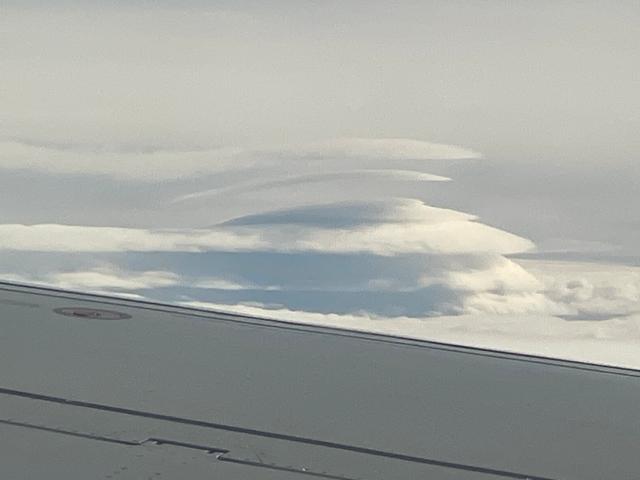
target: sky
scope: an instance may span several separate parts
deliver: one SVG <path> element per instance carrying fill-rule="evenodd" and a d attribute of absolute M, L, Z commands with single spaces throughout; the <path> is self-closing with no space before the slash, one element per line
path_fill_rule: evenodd
<path fill-rule="evenodd" d="M 153 299 L 277 318 L 636 367 L 640 361 L 640 208 L 636 206 L 640 181 L 640 97 L 637 93 L 640 6 L 636 2 L 542 1 L 259 2 L 237 1 L 82 2 L 4 1 L 0 15 L 0 279 Z"/>

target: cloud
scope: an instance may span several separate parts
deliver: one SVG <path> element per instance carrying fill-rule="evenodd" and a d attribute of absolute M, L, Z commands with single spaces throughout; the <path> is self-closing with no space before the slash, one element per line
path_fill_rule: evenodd
<path fill-rule="evenodd" d="M 429 206 L 416 199 L 395 198 L 369 201 L 339 202 L 316 205 L 296 207 L 273 211 L 269 211 L 245 216 L 227 221 L 223 225 L 231 226 L 282 225 L 314 226 L 320 228 L 336 228 L 384 224 L 410 224 L 414 223 L 429 224 L 435 224 L 453 221 L 467 222 L 475 220 L 476 216 L 453 210 Z"/>
<path fill-rule="evenodd" d="M 428 206 L 419 201 L 410 199 L 390 199 L 371 203 L 367 202 L 340 203 L 297 208 L 247 216 L 227 222 L 220 226 L 232 229 L 237 234 L 253 234 L 281 249 L 342 253 L 371 253 L 379 255 L 392 255 L 402 253 L 424 253 L 456 254 L 479 252 L 508 254 L 526 251 L 534 247 L 530 241 L 504 231 L 476 222 L 474 217 L 460 212 Z"/>
<path fill-rule="evenodd" d="M 293 250 L 341 253 L 371 253 L 379 255 L 391 255 L 405 253 L 419 253 L 456 254 L 478 252 L 507 254 L 526 251 L 534 247 L 531 242 L 515 235 L 475 222 L 474 216 L 452 210 L 428 206 L 419 200 L 409 199 L 389 199 L 370 202 L 354 202 L 308 206 L 250 215 L 225 222 L 221 227 L 231 228 L 235 233 L 254 234 L 274 246 L 279 245 L 282 250 Z"/>
<path fill-rule="evenodd" d="M 206 277 L 195 280 L 190 284 L 187 280 L 185 283 L 193 288 L 232 291 L 251 290 L 255 289 L 276 290 L 281 288 L 277 286 L 258 286 L 253 284 L 233 281 L 228 279 L 213 277 Z"/>
<path fill-rule="evenodd" d="M 349 170 L 301 175 L 292 176 L 271 180 L 264 180 L 245 182 L 235 185 L 202 191 L 176 197 L 172 202 L 178 202 L 211 197 L 219 195 L 239 194 L 258 190 L 288 187 L 317 183 L 342 182 L 370 180 L 393 181 L 434 182 L 444 182 L 451 181 L 451 178 L 410 170 L 400 170 L 362 169 L 360 170 Z"/>
<path fill-rule="evenodd" d="M 118 266 L 79 268 L 72 272 L 58 272 L 33 279 L 65 288 L 124 291 L 149 290 L 164 295 L 225 299 L 240 303 L 255 302 L 327 313 L 327 307 L 343 314 L 362 312 L 391 317 L 406 316 L 513 314 L 588 315 L 630 311 L 623 290 L 609 290 L 573 280 L 553 286 L 505 256 L 530 251 L 535 247 L 529 240 L 479 222 L 474 215 L 424 204 L 420 199 L 387 198 L 297 206 L 245 215 L 206 228 L 152 229 L 49 224 L 25 225 L 0 225 L 0 249 L 19 252 L 115 254 L 138 255 L 162 252 L 168 256 L 192 252 L 220 260 L 230 253 L 234 261 L 213 266 L 221 276 L 191 275 L 177 263 L 165 271 L 153 270 L 154 265 L 145 265 L 145 270 L 125 272 Z M 0 167 L 41 169 L 61 173 L 106 175 L 128 180 L 161 181 L 210 173 L 249 170 L 258 165 L 273 177 L 267 180 L 240 180 L 233 185 L 187 195 L 183 199 L 301 186 L 358 180 L 444 181 L 449 179 L 419 171 L 395 169 L 351 168 L 359 162 L 478 158 L 475 152 L 457 147 L 404 139 L 370 139 L 354 138 L 277 149 L 155 150 L 110 150 L 82 146 L 12 142 L 1 143 Z M 270 271 L 285 270 L 283 275 L 269 275 L 250 265 L 264 261 L 266 254 L 277 260 Z M 323 267 L 334 262 L 336 271 L 347 265 L 350 273 L 339 279 Z M 339 169 L 327 172 L 322 165 L 338 160 Z M 300 173 L 281 176 L 289 164 Z M 569 298 L 574 294 L 587 299 Z"/>
<path fill-rule="evenodd" d="M 165 252 L 178 251 L 202 251 L 210 249 L 225 250 L 247 250 L 267 248 L 268 244 L 255 235 L 248 233 L 241 235 L 220 230 L 155 230 L 108 227 L 72 226 L 54 224 L 26 225 L 5 224 L 0 226 L 0 249 L 20 251 L 67 252 L 128 252 L 161 251 Z"/>
<path fill-rule="evenodd" d="M 146 294 L 159 300 L 174 301 L 186 297 L 199 301 L 231 304 L 262 303 L 292 310 L 345 315 L 359 313 L 382 318 L 423 318 L 446 315 L 552 315 L 572 320 L 606 320 L 630 316 L 640 312 L 640 267 L 530 260 L 512 260 L 498 254 L 479 253 L 465 254 L 407 254 L 392 256 L 353 254 L 239 251 L 233 252 L 152 252 L 90 253 L 83 257 L 78 252 L 68 258 L 57 252 L 12 252 L 10 259 L 4 259 L 2 279 L 27 283 L 43 283 L 69 289 L 97 291 L 131 291 L 146 290 Z M 25 276 L 24 271 L 35 272 Z"/>
<path fill-rule="evenodd" d="M 485 314 L 506 315 L 562 315 L 570 312 L 570 309 L 549 299 L 543 292 L 520 292 L 481 291 L 474 292 L 463 299 L 463 305 L 460 312 L 469 315 L 481 315 Z"/>
<path fill-rule="evenodd" d="M 444 278 L 449 285 L 456 289 L 474 291 L 490 291 L 497 292 L 522 291 L 533 292 L 541 290 L 543 285 L 541 281 L 516 262 L 499 255 L 490 255 L 485 254 L 475 257 L 472 261 L 456 263 L 458 268 L 453 268 L 456 264 L 451 265 L 444 273 Z M 485 275 L 486 269 L 491 269 L 492 275 Z"/>
<path fill-rule="evenodd" d="M 143 251 L 265 251 L 347 253 L 369 253 L 377 255 L 392 255 L 408 253 L 424 253 L 457 254 L 479 252 L 508 254 L 526 251 L 533 247 L 532 243 L 520 237 L 474 221 L 474 217 L 455 211 L 427 206 L 419 201 L 403 199 L 391 199 L 371 205 L 367 203 L 331 204 L 266 213 L 239 218 L 207 229 L 143 229 L 54 225 L 0 225 L 0 249 L 30 251 L 65 251 L 94 252 Z"/>
<path fill-rule="evenodd" d="M 419 140 L 400 138 L 339 138 L 331 140 L 293 147 L 283 151 L 297 157 L 315 159 L 338 158 L 344 158 L 362 160 L 377 160 L 396 161 L 400 160 L 471 159 L 482 158 L 481 154 L 472 150 L 457 146 L 426 142 Z"/>
<path fill-rule="evenodd" d="M 51 275 L 47 281 L 61 288 L 74 290 L 81 289 L 100 290 L 98 289 L 119 290 L 138 290 L 158 288 L 176 285 L 180 281 L 180 277 L 176 273 L 159 271 L 131 272 L 119 271 L 115 269 L 104 268 L 83 272 L 67 272 Z"/>
<path fill-rule="evenodd" d="M 43 275 L 31 275 L 3 273 L 2 278 L 7 281 L 32 284 L 43 284 L 63 289 L 87 291 L 120 291 L 141 290 L 168 287 L 179 284 L 180 278 L 176 273 L 161 271 L 130 272 L 122 270 L 112 265 L 86 271 L 54 272 Z"/>
<path fill-rule="evenodd" d="M 346 177 L 357 175 L 359 171 L 349 170 L 349 162 L 360 160 L 446 159 L 477 158 L 478 154 L 459 147 L 406 139 L 347 139 L 331 141 L 325 143 L 279 149 L 243 149 L 231 146 L 214 148 L 195 148 L 187 149 L 160 147 L 124 147 L 116 145 L 93 145 L 27 141 L 12 139 L 0 140 L 0 168 L 8 170 L 26 170 L 56 174 L 77 175 L 101 175 L 121 180 L 151 182 L 183 179 L 260 166 L 286 170 L 286 163 L 300 163 L 310 158 L 321 159 L 328 157 L 346 162 Z M 374 170 L 361 175 L 376 177 L 388 176 L 399 180 L 428 181 L 444 181 L 446 178 L 419 172 L 412 173 L 400 171 L 386 173 Z M 303 183 L 334 180 L 340 176 L 339 171 L 333 174 L 324 172 L 325 177 L 315 178 L 311 175 L 303 175 L 297 180 Z"/>
<path fill-rule="evenodd" d="M 311 304 L 293 305 L 284 297 L 284 302 L 247 300 L 256 297 L 256 291 L 249 292 L 244 301 L 237 301 L 228 294 L 247 288 L 289 292 L 293 299 L 303 296 L 295 288 L 296 279 L 285 272 L 278 273 L 290 279 L 291 284 L 276 288 L 247 282 L 242 268 L 224 268 L 217 258 L 214 263 L 222 266 L 220 278 L 210 277 L 206 259 L 197 254 L 193 260 L 205 264 L 201 276 L 188 271 L 135 270 L 109 265 L 88 269 L 29 276 L 5 273 L 0 276 L 5 280 L 127 296 L 131 298 L 141 298 L 141 290 L 148 299 L 169 300 L 196 307 L 237 312 L 304 323 L 388 334 L 585 361 L 637 367 L 637 342 L 640 337 L 640 315 L 614 315 L 602 321 L 568 321 L 552 316 L 553 309 L 574 308 L 576 302 L 588 302 L 594 298 L 581 290 L 578 295 L 550 298 L 548 286 L 536 293 L 536 284 L 524 279 L 499 291 L 492 283 L 449 284 L 453 299 L 461 300 L 459 310 L 430 317 L 404 314 L 386 315 L 371 301 L 385 291 L 402 292 L 385 282 L 371 282 L 371 295 L 349 312 L 334 307 L 327 312 L 314 312 Z M 611 292 L 611 282 L 618 279 L 618 299 L 637 303 L 638 299 L 630 289 L 624 294 L 625 285 L 636 280 L 640 269 L 608 265 L 524 261 L 544 283 L 543 270 L 549 279 L 557 275 L 556 282 L 571 287 L 576 278 L 587 279 L 598 288 Z M 510 260 L 473 255 L 469 257 L 436 256 L 416 266 L 411 282 L 417 282 L 426 270 L 445 277 L 448 270 L 461 272 L 478 271 L 481 278 L 504 275 L 507 280 L 512 267 Z M 385 271 L 390 276 L 421 259 L 413 256 L 405 259 L 379 258 L 390 267 Z M 230 289 L 214 301 L 204 300 L 210 295 L 205 292 L 201 299 L 193 299 L 200 289 Z M 382 298 L 383 302 L 424 299 L 424 291 L 415 290 L 415 297 L 405 297 L 401 294 Z M 342 303 L 344 292 L 338 291 L 324 298 Z M 319 279 L 311 279 L 322 294 L 330 291 Z M 361 278 L 372 278 L 372 271 L 385 272 L 374 265 L 371 270 L 362 272 Z M 441 289 L 430 307 L 436 307 L 444 298 Z M 352 269 L 354 257 L 347 257 L 346 268 Z M 269 266 L 259 261 L 255 272 Z M 242 257 L 232 257 L 228 264 L 236 264 Z M 257 258 L 247 257 L 246 264 L 256 263 Z M 348 281 L 352 284 L 360 277 L 356 274 Z M 188 265 L 183 259 L 175 259 L 180 265 Z M 374 257 L 362 259 L 363 266 Z M 281 258 L 274 264 L 287 265 Z M 157 263 L 157 257 L 151 257 L 149 263 Z M 230 272 L 235 272 L 235 278 L 231 280 Z"/>
<path fill-rule="evenodd" d="M 237 282 L 232 280 L 219 277 L 210 277 L 206 276 L 195 278 L 180 275 L 174 271 L 128 270 L 113 264 L 104 264 L 104 265 L 86 270 L 80 268 L 72 271 L 62 272 L 52 272 L 41 274 L 32 273 L 28 275 L 4 271 L 0 274 L 0 278 L 5 281 L 27 284 L 45 285 L 68 290 L 110 293 L 117 292 L 124 293 L 129 292 L 137 297 L 142 298 L 141 296 L 130 292 L 143 290 L 160 291 L 167 288 L 180 286 L 198 289 L 229 290 L 239 290 L 256 289 L 255 285 Z M 267 290 L 277 289 L 277 287 L 268 286 Z"/>
<path fill-rule="evenodd" d="M 0 248 L 29 256 L 35 252 L 54 254 L 61 252 L 91 253 L 95 262 L 120 253 L 119 265 L 130 263 L 143 272 L 168 271 L 181 276 L 170 283 L 156 285 L 153 292 L 168 299 L 187 297 L 241 303 L 256 302 L 325 313 L 369 312 L 381 316 L 425 316 L 461 314 L 471 311 L 497 311 L 497 302 L 479 301 L 482 295 L 494 294 L 504 299 L 499 311 L 524 312 L 522 298 L 534 298 L 541 284 L 521 267 L 505 258 L 505 254 L 525 251 L 533 246 L 528 240 L 481 223 L 473 215 L 426 205 L 420 200 L 397 198 L 367 202 L 343 202 L 292 208 L 239 217 L 206 229 L 142 229 L 53 225 L 0 225 Z M 126 279 L 105 278 L 104 272 L 80 267 L 75 274 L 65 274 L 47 280 L 62 285 L 90 288 L 118 288 Z M 131 272 L 132 291 L 142 276 Z M 197 255 L 197 265 L 189 266 L 187 254 Z"/>
<path fill-rule="evenodd" d="M 517 261 L 544 284 L 542 290 L 546 297 L 558 304 L 564 305 L 567 310 L 566 315 L 573 318 L 596 319 L 604 319 L 633 314 L 640 312 L 640 267 L 620 265 L 579 262 L 528 260 Z"/>

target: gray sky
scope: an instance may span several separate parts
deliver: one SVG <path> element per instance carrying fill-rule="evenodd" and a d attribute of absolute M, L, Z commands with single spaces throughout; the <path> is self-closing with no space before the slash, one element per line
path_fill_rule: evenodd
<path fill-rule="evenodd" d="M 264 143 L 346 136 L 403 136 L 471 146 L 490 156 L 513 162 L 627 162 L 638 150 L 639 100 L 635 89 L 639 66 L 637 49 L 639 9 L 636 2 L 444 2 L 296 2 L 174 2 L 172 7 L 103 6 L 84 2 L 80 6 L 28 8 L 5 7 L 2 20 L 3 108 L 2 128 L 7 135 L 28 135 L 31 126 L 33 136 L 62 135 L 66 126 L 78 127 L 73 137 L 81 141 L 114 139 L 133 144 L 140 142 Z M 143 119 L 146 126 L 134 133 L 118 126 Z M 44 126 L 55 115 L 57 125 Z M 109 129 L 101 134 L 94 131 L 98 126 Z M 83 124 L 89 118 L 97 125 Z"/>

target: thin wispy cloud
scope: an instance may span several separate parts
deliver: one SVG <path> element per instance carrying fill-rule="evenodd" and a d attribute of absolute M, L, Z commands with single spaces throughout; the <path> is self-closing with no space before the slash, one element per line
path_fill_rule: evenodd
<path fill-rule="evenodd" d="M 173 199 L 173 203 L 203 198 L 214 197 L 218 195 L 239 194 L 259 190 L 289 187 L 303 187 L 309 184 L 331 182 L 342 183 L 356 181 L 360 182 L 364 179 L 375 180 L 383 182 L 401 181 L 414 182 L 446 182 L 452 180 L 448 177 L 416 171 L 391 169 L 386 170 L 378 169 L 360 169 L 328 172 L 291 176 L 285 178 L 247 182 L 242 182 L 236 185 L 228 186 L 196 192 L 180 196 Z"/>
<path fill-rule="evenodd" d="M 447 181 L 445 177 L 420 172 L 374 169 L 349 170 L 349 166 L 360 160 L 368 161 L 377 159 L 406 160 L 461 159 L 480 157 L 475 152 L 459 147 L 406 139 L 340 139 L 324 143 L 298 146 L 294 148 L 251 150 L 231 146 L 211 149 L 171 149 L 161 148 L 140 150 L 96 145 L 60 145 L 9 140 L 0 141 L 0 169 L 13 170 L 27 170 L 46 173 L 76 175 L 102 175 L 121 180 L 134 180 L 148 182 L 174 181 L 232 170 L 246 170 L 256 166 L 278 168 L 281 175 L 292 163 L 300 163 L 308 159 L 340 159 L 346 166 L 345 177 L 361 175 L 418 181 Z M 340 171 L 332 172 L 317 172 L 319 179 L 308 174 L 287 180 L 292 184 L 330 180 L 339 178 Z M 263 188 L 269 185 L 263 184 L 257 188 Z M 390 154 L 395 148 L 396 154 Z"/>

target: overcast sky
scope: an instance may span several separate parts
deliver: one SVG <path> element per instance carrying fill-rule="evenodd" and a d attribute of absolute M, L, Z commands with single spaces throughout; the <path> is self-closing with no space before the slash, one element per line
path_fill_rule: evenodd
<path fill-rule="evenodd" d="M 385 325 L 408 333 L 538 351 L 580 351 L 575 339 L 628 339 L 640 326 L 640 201 L 640 96 L 637 92 L 640 75 L 640 5 L 632 1 L 379 1 L 232 1 L 86 2 L 4 1 L 0 16 L 0 277 L 232 308 L 256 308 L 276 316 L 306 315 L 309 320 L 380 329 L 362 318 L 387 318 Z M 595 346 L 589 355 L 599 360 L 640 365 L 640 356 L 625 350 L 625 359 L 603 357 Z M 350 265 L 350 276 L 335 275 L 342 265 Z M 533 334 L 517 338 L 524 321 Z M 487 341 L 478 329 L 499 332 Z"/>

